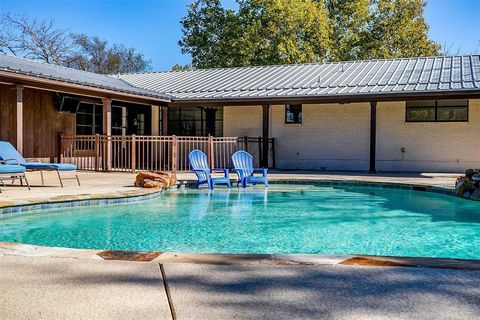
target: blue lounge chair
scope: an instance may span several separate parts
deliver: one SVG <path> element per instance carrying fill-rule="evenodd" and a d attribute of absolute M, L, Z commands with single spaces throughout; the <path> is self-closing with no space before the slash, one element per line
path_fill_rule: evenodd
<path fill-rule="evenodd" d="M 0 165 L 0 183 L 5 186 L 4 182 L 2 181 L 7 180 L 12 180 L 19 179 L 21 184 L 22 186 L 24 180 L 29 190 L 30 190 L 30 186 L 26 177 L 25 172 L 26 171 L 25 167 L 19 165 L 1 164 Z M 1 188 L 0 191 L 1 193 Z"/>
<path fill-rule="evenodd" d="M 247 188 L 247 183 L 250 183 L 254 185 L 262 183 L 266 186 L 268 186 L 268 178 L 267 173 L 268 169 L 264 168 L 253 168 L 253 157 L 246 151 L 241 150 L 236 152 L 232 156 L 232 160 L 234 168 L 238 175 L 238 179 L 237 186 L 241 183 L 243 188 Z M 262 173 L 262 176 L 254 176 L 254 173 L 258 172 Z"/>
<path fill-rule="evenodd" d="M 210 190 L 214 190 L 214 185 L 219 184 L 226 184 L 229 188 L 231 186 L 228 169 L 210 169 L 208 163 L 208 159 L 206 155 L 202 151 L 198 150 L 193 150 L 189 155 L 189 161 L 192 169 L 195 173 L 198 180 L 197 187 L 203 184 L 207 184 Z M 224 172 L 224 177 L 212 177 L 211 174 L 213 172 Z"/>
<path fill-rule="evenodd" d="M 61 187 L 63 187 L 63 183 L 62 180 L 72 179 L 76 179 L 79 186 L 80 186 L 80 182 L 77 174 L 75 172 L 75 177 L 71 178 L 62 178 L 59 171 L 76 171 L 77 167 L 73 164 L 59 163 L 42 163 L 38 160 L 27 162 L 13 146 L 10 142 L 0 141 L 0 160 L 3 160 L 5 164 L 14 165 L 19 165 L 23 167 L 28 171 L 40 171 L 42 180 L 42 184 L 44 186 L 43 171 L 56 171 L 60 182 Z"/>

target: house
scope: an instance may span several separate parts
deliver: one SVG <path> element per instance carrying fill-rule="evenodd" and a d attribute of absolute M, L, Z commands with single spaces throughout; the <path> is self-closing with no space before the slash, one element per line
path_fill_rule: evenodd
<path fill-rule="evenodd" d="M 273 66 L 226 68 L 171 72 L 155 72 L 105 76 L 9 56 L 0 55 L 0 138 L 15 143 L 26 157 L 55 158 L 59 151 L 58 134 L 119 136 L 136 135 L 145 136 L 174 135 L 179 136 L 258 137 L 275 139 L 275 166 L 282 169 L 401 171 L 457 172 L 480 166 L 480 56 L 429 57 Z M 259 155 L 268 166 L 268 143 L 263 143 Z"/>

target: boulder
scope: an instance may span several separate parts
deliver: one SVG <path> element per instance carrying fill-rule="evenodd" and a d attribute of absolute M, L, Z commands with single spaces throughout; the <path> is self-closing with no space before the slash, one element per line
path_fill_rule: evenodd
<path fill-rule="evenodd" d="M 464 198 L 480 201 L 480 169 L 470 169 L 465 171 L 465 176 L 461 176 L 457 178 L 455 185 L 457 195 Z"/>
<path fill-rule="evenodd" d="M 176 184 L 176 179 L 175 175 L 169 175 L 168 173 L 157 171 L 159 172 L 148 171 L 144 172 L 141 172 L 137 174 L 135 182 L 135 186 L 139 187 L 148 188 L 161 188 L 166 189 Z"/>

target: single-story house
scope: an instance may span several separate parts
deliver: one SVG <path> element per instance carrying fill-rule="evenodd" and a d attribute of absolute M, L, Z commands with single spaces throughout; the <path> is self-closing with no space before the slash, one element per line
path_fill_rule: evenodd
<path fill-rule="evenodd" d="M 106 76 L 5 55 L 0 55 L 0 139 L 11 141 L 27 157 L 54 159 L 59 153 L 58 134 L 120 136 L 168 136 L 261 137 L 266 141 L 275 138 L 275 167 L 283 169 L 458 172 L 480 166 L 480 55 L 376 60 L 288 65 L 210 69 L 170 72 L 152 72 Z M 268 159 L 268 144 L 264 143 L 261 150 L 262 158 Z"/>

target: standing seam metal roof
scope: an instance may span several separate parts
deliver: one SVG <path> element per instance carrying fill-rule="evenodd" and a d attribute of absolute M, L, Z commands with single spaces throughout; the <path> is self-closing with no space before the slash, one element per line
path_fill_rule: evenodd
<path fill-rule="evenodd" d="M 106 75 L 83 71 L 32 60 L 23 58 L 0 54 L 0 70 L 4 71 L 46 79 L 53 80 L 90 87 L 115 91 L 121 93 L 125 93 L 165 100 L 169 101 L 171 97 L 157 90 L 153 91 L 145 88 L 136 87 L 119 78 Z"/>
<path fill-rule="evenodd" d="M 423 93 L 427 92 L 480 90 L 480 55 L 430 57 L 324 63 L 251 67 L 201 69 L 189 71 L 124 74 L 117 77 L 136 87 L 158 92 L 164 92 L 170 95 L 177 101 L 188 100 L 248 98 L 301 97 L 316 97 L 352 95 L 406 93 Z"/>
<path fill-rule="evenodd" d="M 397 59 L 354 61 L 344 62 L 228 68 L 203 69 L 188 71 L 140 73 L 108 76 L 54 65 L 17 57 L 0 54 L 0 70 L 52 80 L 143 96 L 169 101 L 216 100 L 263 98 L 327 97 L 365 95 L 372 94 L 378 95 L 399 94 L 416 94 L 452 91 L 480 91 L 480 55 L 441 57 L 428 57 Z"/>

